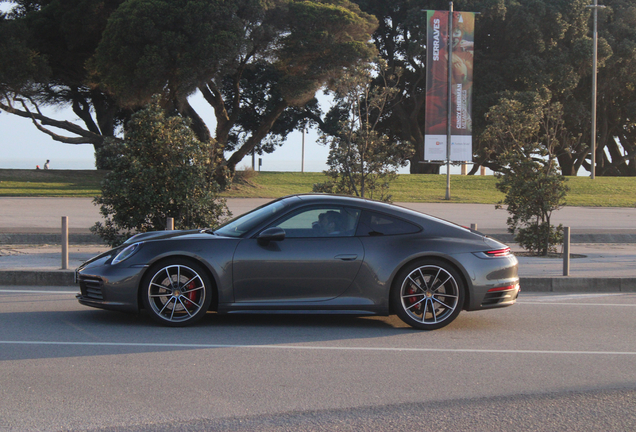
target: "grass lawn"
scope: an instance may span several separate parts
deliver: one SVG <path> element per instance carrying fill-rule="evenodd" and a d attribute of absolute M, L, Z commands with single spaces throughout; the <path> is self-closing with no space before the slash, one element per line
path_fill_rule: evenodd
<path fill-rule="evenodd" d="M 63 197 L 94 197 L 100 193 L 100 182 L 106 171 L 88 170 L 22 170 L 0 169 L 0 196 L 44 197 L 48 196 Z M 566 199 L 567 205 L 576 206 L 636 207 L 636 177 L 597 177 L 593 181 L 588 177 L 570 177 L 567 184 L 571 190 Z M 243 181 L 235 183 L 223 196 L 230 197 L 249 197 L 274 198 L 290 194 L 311 192 L 313 184 L 324 181 L 324 175 L 320 173 L 275 172 L 254 173 Z M 401 175 L 391 186 L 393 200 L 399 202 L 445 202 L 446 182 L 446 175 Z M 503 199 L 503 195 L 495 189 L 496 178 L 492 176 L 468 176 L 452 175 L 451 180 L 451 203 L 475 203 L 494 204 Z"/>
<path fill-rule="evenodd" d="M 567 205 L 576 206 L 636 207 L 636 177 L 597 177 L 593 181 L 588 177 L 569 177 L 567 183 L 570 190 L 566 199 Z M 260 172 L 245 183 L 233 186 L 224 196 L 231 197 L 251 197 L 272 198 L 295 193 L 311 192 L 313 184 L 324 181 L 325 176 L 321 173 Z M 391 193 L 395 202 L 446 202 L 446 175 L 407 175 L 400 175 L 396 181 L 391 184 Z M 496 189 L 497 179 L 493 176 L 471 176 L 451 175 L 451 203 L 472 203 L 495 204 L 503 199 L 504 195 Z"/>
<path fill-rule="evenodd" d="M 95 170 L 31 170 L 9 169 L 0 169 L 0 196 L 23 197 L 93 197 L 101 193 L 100 183 L 106 172 Z"/>

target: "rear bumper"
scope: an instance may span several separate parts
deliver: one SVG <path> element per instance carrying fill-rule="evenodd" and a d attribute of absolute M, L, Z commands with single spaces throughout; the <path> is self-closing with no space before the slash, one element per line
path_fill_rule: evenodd
<path fill-rule="evenodd" d="M 520 291 L 520 286 L 518 282 L 510 288 L 506 287 L 491 289 L 483 297 L 480 309 L 492 308 L 509 306 L 515 303 Z"/>

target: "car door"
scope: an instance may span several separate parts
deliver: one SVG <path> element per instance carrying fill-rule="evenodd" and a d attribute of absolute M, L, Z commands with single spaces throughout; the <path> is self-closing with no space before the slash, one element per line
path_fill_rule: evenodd
<path fill-rule="evenodd" d="M 339 296 L 349 287 L 359 270 L 364 257 L 364 251 L 361 241 L 354 236 L 360 212 L 356 209 L 325 205 L 301 209 L 265 228 L 282 228 L 285 232 L 285 239 L 278 241 L 264 242 L 256 238 L 245 239 L 240 242 L 235 252 L 233 264 L 233 281 L 235 302 L 315 302 L 324 301 Z"/>

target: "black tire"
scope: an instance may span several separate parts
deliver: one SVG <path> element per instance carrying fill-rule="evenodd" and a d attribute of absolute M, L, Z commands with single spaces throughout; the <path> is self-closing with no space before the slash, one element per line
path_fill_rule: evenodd
<path fill-rule="evenodd" d="M 394 311 L 402 321 L 416 329 L 433 330 L 441 328 L 451 323 L 458 315 L 463 307 L 465 292 L 464 284 L 461 277 L 453 267 L 444 261 L 433 259 L 416 261 L 402 269 L 395 278 L 390 295 Z"/>
<path fill-rule="evenodd" d="M 204 317 L 210 306 L 214 289 L 211 280 L 202 266 L 196 262 L 180 258 L 174 258 L 159 263 L 149 269 L 141 288 L 142 298 L 146 309 L 154 320 L 166 326 L 184 326 L 193 324 Z"/>

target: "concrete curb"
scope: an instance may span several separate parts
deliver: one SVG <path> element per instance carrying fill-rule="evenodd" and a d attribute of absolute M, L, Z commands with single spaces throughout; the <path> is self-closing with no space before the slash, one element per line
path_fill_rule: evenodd
<path fill-rule="evenodd" d="M 4 270 L 0 272 L 0 286 L 14 285 L 17 286 L 71 286 L 75 285 L 74 280 L 74 270 Z"/>
<path fill-rule="evenodd" d="M 619 277 L 615 278 L 568 277 L 520 277 L 521 292 L 593 292 L 598 293 L 621 292 L 636 292 L 636 278 Z M 74 270 L 2 270 L 0 274 L 0 286 L 75 286 L 74 279 Z"/>
<path fill-rule="evenodd" d="M 579 277 L 564 276 L 548 278 L 544 277 L 526 277 L 520 278 L 520 284 L 522 292 L 593 292 L 597 293 L 620 292 L 636 292 L 636 278 L 621 277 L 607 278 Z"/>
<path fill-rule="evenodd" d="M 41 245 L 45 244 L 54 245 L 61 245 L 62 241 L 61 233 L 0 233 L 0 244 L 11 245 Z M 103 245 L 104 241 L 99 236 L 89 233 L 69 233 L 69 244 L 79 244 L 83 245 L 88 244 Z"/>

